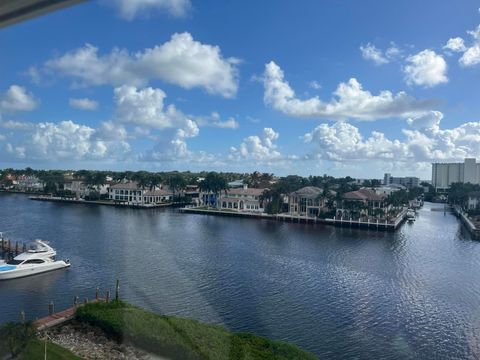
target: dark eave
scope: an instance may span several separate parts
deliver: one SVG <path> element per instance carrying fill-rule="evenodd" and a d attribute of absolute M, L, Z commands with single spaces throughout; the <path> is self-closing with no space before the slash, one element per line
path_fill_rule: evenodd
<path fill-rule="evenodd" d="M 2 28 L 38 16 L 72 5 L 82 2 L 83 0 L 0 0 L 0 28 Z"/>

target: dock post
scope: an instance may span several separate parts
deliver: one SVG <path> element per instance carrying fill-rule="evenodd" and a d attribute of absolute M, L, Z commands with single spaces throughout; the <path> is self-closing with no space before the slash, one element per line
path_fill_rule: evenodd
<path fill-rule="evenodd" d="M 15 246 L 15 251 L 16 257 L 19 253 L 19 246 L 18 241 L 16 241 Z"/>
<path fill-rule="evenodd" d="M 99 299 L 99 287 L 96 288 L 95 298 L 98 302 Z"/>
<path fill-rule="evenodd" d="M 116 286 L 115 299 L 117 302 L 119 299 L 119 292 L 120 288 L 119 281 L 117 278 L 116 282 Z"/>
<path fill-rule="evenodd" d="M 22 248 L 23 252 L 26 252 L 27 251 L 27 247 L 25 243 L 23 243 L 23 247 Z"/>
<path fill-rule="evenodd" d="M 74 298 L 73 304 L 75 308 L 78 306 L 79 298 L 80 297 L 76 296 Z"/>
<path fill-rule="evenodd" d="M 51 315 L 49 316 L 53 315 L 54 311 L 54 303 L 52 302 L 50 302 L 48 306 L 49 315 Z"/>
<path fill-rule="evenodd" d="M 108 303 L 110 300 L 110 291 L 109 289 L 106 293 L 106 302 Z"/>

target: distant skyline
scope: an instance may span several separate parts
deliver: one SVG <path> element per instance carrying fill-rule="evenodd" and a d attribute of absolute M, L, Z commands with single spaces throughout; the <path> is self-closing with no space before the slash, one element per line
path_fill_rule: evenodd
<path fill-rule="evenodd" d="M 296 2 L 275 0 L 230 2 L 207 0 L 104 0 L 88 2 L 0 30 L 0 167 L 168 171 L 172 170 L 259 171 L 278 174 L 350 176 L 360 178 L 383 178 L 383 173 L 431 179 L 431 162 L 463 161 L 466 157 L 480 158 L 480 0 L 415 1 L 389 2 L 373 0 L 319 1 L 312 0 Z"/>

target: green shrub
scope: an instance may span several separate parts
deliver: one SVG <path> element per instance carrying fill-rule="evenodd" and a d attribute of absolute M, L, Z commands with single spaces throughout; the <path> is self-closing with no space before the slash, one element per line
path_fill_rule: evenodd
<path fill-rule="evenodd" d="M 270 340 L 250 334 L 231 334 L 221 326 L 205 324 L 192 320 L 158 315 L 119 301 L 115 301 L 108 303 L 93 303 L 80 307 L 77 311 L 77 318 L 100 328 L 117 341 L 131 343 L 150 352 L 173 359 L 184 359 L 188 360 L 205 359 L 230 359 L 234 360 L 249 359 L 260 359 L 264 360 L 275 359 L 315 359 L 314 356 L 288 344 Z"/>
<path fill-rule="evenodd" d="M 18 323 L 8 322 L 3 325 L 0 329 L 0 354 L 10 353 L 14 357 L 18 356 L 26 346 L 31 340 L 35 339 L 36 335 L 34 327 L 32 326 L 30 322 L 24 323 Z"/>

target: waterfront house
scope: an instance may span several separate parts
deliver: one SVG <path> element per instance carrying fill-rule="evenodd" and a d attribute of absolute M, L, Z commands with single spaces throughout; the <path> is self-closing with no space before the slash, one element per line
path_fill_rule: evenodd
<path fill-rule="evenodd" d="M 260 198 L 265 189 L 249 188 L 245 185 L 241 188 L 237 188 L 229 189 L 221 193 L 217 201 L 217 208 L 223 210 L 231 210 L 241 212 L 254 212 L 259 213 L 264 212 L 264 201 Z"/>
<path fill-rule="evenodd" d="M 478 191 L 474 192 L 472 192 L 468 194 L 467 205 L 467 210 L 475 210 L 480 208 L 480 192 Z"/>
<path fill-rule="evenodd" d="M 130 182 L 120 183 L 109 186 L 109 199 L 118 202 L 124 202 L 134 204 L 150 204 L 167 202 L 173 200 L 173 192 L 167 189 L 160 187 L 156 187 L 151 190 L 148 188 L 140 187 L 136 181 L 132 181 Z"/>
<path fill-rule="evenodd" d="M 393 184 L 393 183 L 389 185 L 383 185 L 375 188 L 374 190 L 377 195 L 384 195 L 388 196 L 397 191 L 403 190 L 407 190 L 407 187 L 403 185 L 399 184 Z"/>
<path fill-rule="evenodd" d="M 327 211 L 327 203 L 328 199 L 323 194 L 324 190 L 318 187 L 311 186 L 307 186 L 293 192 L 288 195 L 288 204 L 289 214 L 293 216 L 299 216 L 316 217 L 322 212 Z M 330 191 L 331 196 L 334 197 L 336 192 Z"/>
<path fill-rule="evenodd" d="M 64 176 L 63 189 L 63 190 L 68 191 L 75 194 L 77 199 L 83 198 L 85 196 L 87 188 L 85 182 L 83 178 L 76 178 L 72 176 L 68 175 Z"/>
<path fill-rule="evenodd" d="M 377 194 L 374 190 L 367 188 L 363 188 L 358 190 L 345 193 L 342 200 L 341 208 L 337 208 L 336 213 L 337 218 L 351 217 L 353 215 L 363 215 L 367 214 L 369 209 L 373 211 L 385 211 L 388 207 L 386 202 L 387 196 L 386 194 Z M 383 209 L 381 210 L 375 210 L 377 209 Z"/>
<path fill-rule="evenodd" d="M 44 183 L 36 177 L 35 176 L 31 176 L 21 175 L 16 178 L 15 184 L 14 186 L 15 190 L 28 192 L 33 191 L 42 191 L 44 188 Z"/>

